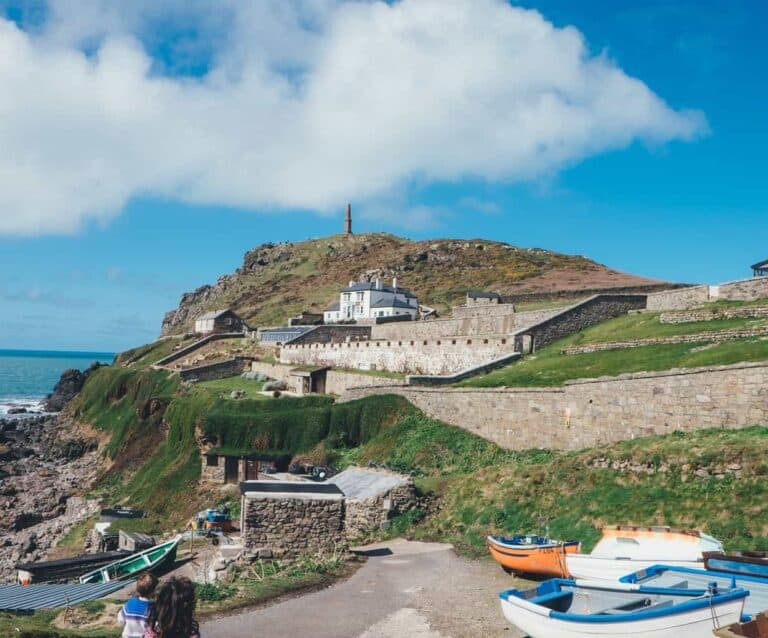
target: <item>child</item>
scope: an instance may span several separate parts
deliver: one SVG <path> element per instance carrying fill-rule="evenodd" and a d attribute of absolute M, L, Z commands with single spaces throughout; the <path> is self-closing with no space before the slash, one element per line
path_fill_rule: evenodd
<path fill-rule="evenodd" d="M 195 587 L 190 579 L 182 577 L 173 577 L 163 584 L 158 593 L 156 603 L 152 610 L 144 638 L 200 638 L 198 623 L 193 619 L 196 604 Z"/>
<path fill-rule="evenodd" d="M 148 622 L 149 617 L 155 605 L 150 599 L 157 585 L 157 579 L 152 573 L 145 573 L 139 577 L 136 586 L 137 597 L 132 598 L 127 601 L 118 613 L 118 624 L 123 626 L 122 638 L 143 638 Z"/>

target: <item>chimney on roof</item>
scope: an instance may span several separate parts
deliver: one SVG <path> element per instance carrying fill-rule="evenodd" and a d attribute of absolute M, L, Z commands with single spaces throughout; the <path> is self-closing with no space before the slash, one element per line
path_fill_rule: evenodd
<path fill-rule="evenodd" d="M 397 277 L 393 277 L 393 287 L 395 291 L 396 293 L 397 291 L 397 283 L 398 285 Z"/>
<path fill-rule="evenodd" d="M 352 225 L 351 208 L 351 204 L 347 203 L 346 207 L 345 226 L 345 235 L 352 235 Z"/>
<path fill-rule="evenodd" d="M 381 281 L 379 277 L 378 276 L 375 280 L 375 289 L 377 290 L 381 290 Z"/>
<path fill-rule="evenodd" d="M 355 285 L 355 281 L 354 280 L 350 280 L 349 283 L 349 287 L 353 287 Z"/>

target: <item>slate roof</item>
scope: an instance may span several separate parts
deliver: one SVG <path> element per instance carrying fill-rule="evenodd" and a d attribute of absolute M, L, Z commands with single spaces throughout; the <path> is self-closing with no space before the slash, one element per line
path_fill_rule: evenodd
<path fill-rule="evenodd" d="M 222 309 L 210 311 L 199 316 L 196 320 L 202 320 L 215 319 L 231 311 L 228 307 L 227 309 Z"/>
<path fill-rule="evenodd" d="M 336 302 L 331 304 L 323 310 L 325 311 L 323 312 L 330 312 L 339 311 L 340 309 L 340 302 Z"/>
<path fill-rule="evenodd" d="M 391 286 L 381 283 L 377 289 L 375 282 L 361 282 L 345 288 L 341 292 L 375 291 L 401 294 L 407 297 L 416 298 L 409 290 L 398 286 L 397 289 Z"/>
<path fill-rule="evenodd" d="M 379 496 L 385 494 L 394 488 L 408 483 L 407 479 L 395 474 L 358 468 L 349 468 L 329 479 L 327 483 L 336 485 L 344 494 L 347 498 L 362 499 Z"/>
<path fill-rule="evenodd" d="M 768 266 L 768 259 L 767 259 L 752 265 L 751 268 L 754 269 L 764 268 L 764 267 Z"/>
<path fill-rule="evenodd" d="M 411 306 L 401 300 L 395 299 L 388 300 L 383 299 L 371 305 L 371 308 L 403 308 L 412 310 L 416 310 L 415 306 Z"/>
<path fill-rule="evenodd" d="M 501 298 L 500 294 L 495 292 L 479 291 L 467 291 L 467 297 L 476 299 L 480 298 L 493 299 L 499 299 Z"/>

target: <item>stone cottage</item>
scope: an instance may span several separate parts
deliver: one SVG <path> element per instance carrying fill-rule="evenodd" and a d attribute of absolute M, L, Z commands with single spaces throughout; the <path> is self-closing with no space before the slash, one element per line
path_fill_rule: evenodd
<path fill-rule="evenodd" d="M 195 333 L 202 335 L 228 333 L 238 333 L 247 331 L 247 325 L 235 312 L 230 309 L 221 309 L 204 313 L 195 320 Z"/>
<path fill-rule="evenodd" d="M 263 557 L 277 556 L 290 558 L 305 555 L 324 555 L 346 551 L 347 547 L 344 531 L 344 496 L 336 484 L 288 481 L 247 481 L 240 484 L 241 498 L 241 517 L 240 524 L 243 544 L 247 551 Z"/>
<path fill-rule="evenodd" d="M 415 488 L 410 477 L 384 470 L 364 468 L 350 468 L 329 479 L 328 483 L 336 485 L 345 496 L 345 528 L 347 538 L 351 540 L 358 539 L 372 531 L 386 527 L 390 519 L 415 507 L 417 503 Z"/>

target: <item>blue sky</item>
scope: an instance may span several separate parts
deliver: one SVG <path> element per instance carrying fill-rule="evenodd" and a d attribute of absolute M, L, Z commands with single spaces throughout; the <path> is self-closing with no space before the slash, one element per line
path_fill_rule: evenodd
<path fill-rule="evenodd" d="M 537 58 L 506 50 L 507 32 L 490 38 L 495 61 L 514 55 L 535 68 L 543 58 L 572 50 L 566 26 L 580 31 L 588 57 L 600 72 L 579 70 L 578 54 L 567 86 L 583 82 L 612 106 L 591 105 L 571 123 L 548 119 L 540 110 L 521 109 L 519 122 L 506 116 L 520 105 L 503 87 L 528 94 L 545 79 L 507 76 L 511 64 L 483 70 L 477 32 L 483 16 L 450 25 L 454 47 L 477 61 L 478 70 L 462 76 L 462 60 L 438 48 L 405 50 L 413 60 L 444 55 L 445 82 L 373 114 L 375 105 L 388 98 L 389 67 L 362 68 L 361 83 L 339 82 L 332 52 L 356 45 L 346 30 L 391 15 L 367 6 L 315 9 L 293 2 L 293 22 L 281 38 L 271 38 L 269 3 L 256 3 L 245 16 L 230 3 L 217 19 L 170 1 L 167 13 L 114 15 L 94 0 L 76 12 L 41 2 L 32 6 L 0 0 L 0 14 L 15 31 L 0 29 L 0 47 L 10 41 L 20 69 L 33 64 L 29 88 L 0 73 L 0 108 L 18 106 L 18 114 L 0 134 L 0 186 L 11 195 L 0 201 L 0 348 L 121 350 L 156 337 L 163 313 L 176 305 L 180 295 L 239 267 L 244 251 L 265 241 L 303 240 L 340 231 L 346 196 L 353 201 L 356 231 L 387 231 L 414 238 L 479 237 L 585 255 L 620 270 L 673 281 L 716 282 L 748 276 L 750 263 L 768 257 L 768 184 L 764 154 L 768 141 L 765 26 L 768 10 L 766 2 L 542 1 L 521 4 L 542 14 L 539 22 L 509 12 L 509 29 L 550 24 L 557 34 Z M 24 101 L 46 89 L 45 69 L 67 61 L 73 51 L 111 71 L 102 85 L 53 86 L 63 105 Z M 658 100 L 651 113 L 626 113 L 614 90 L 604 89 L 604 68 L 618 69 Z M 330 132 L 312 147 L 292 137 L 281 117 L 296 106 L 303 121 L 316 117 Z M 106 91 L 114 91 L 130 109 L 87 112 L 81 119 L 64 113 L 76 88 L 92 105 Z M 392 5 L 414 24 L 417 44 L 437 37 L 434 16 L 405 2 Z M 216 120 L 201 143 L 193 124 L 152 145 L 176 124 L 164 108 L 195 124 L 203 111 Z M 267 60 L 275 93 L 259 93 L 243 79 Z M 433 92 L 447 90 L 449 135 L 440 131 L 442 113 L 428 103 Z M 13 143 L 45 160 L 29 172 L 15 172 L 20 160 Z M 350 96 L 370 91 L 381 77 L 383 99 L 349 106 Z M 514 131 L 535 128 L 540 121 L 545 135 L 517 148 Z M 370 58 L 387 58 L 388 41 L 369 42 Z M 160 124 L 150 138 L 140 138 L 150 120 L 139 120 L 145 108 Z M 478 113 L 466 105 L 465 95 L 499 106 Z M 261 105 L 286 94 L 303 96 L 271 111 Z M 170 96 L 154 105 L 148 92 L 161 81 Z M 111 82 L 123 72 L 141 99 Z M 414 134 L 409 128 L 423 105 L 431 113 Z M 487 158 L 472 141 L 489 130 Z M 538 151 L 548 145 L 568 150 L 561 157 Z M 20 141 L 13 132 L 26 129 L 43 134 Z M 188 86 L 209 81 L 204 96 Z M 489 25 L 499 8 L 487 0 Z M 548 135 L 552 127 L 563 129 L 553 143 Z M 586 134 L 579 127 L 585 116 L 592 117 Z M 259 98 L 238 104 L 244 92 Z M 637 87 L 626 83 L 618 95 Z"/>

